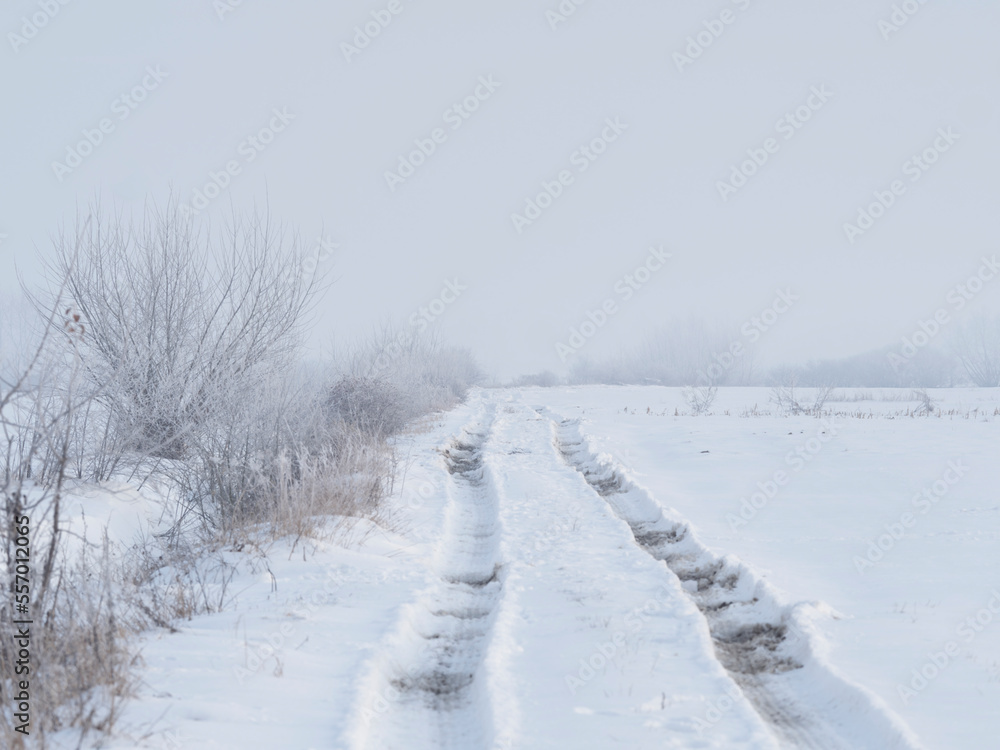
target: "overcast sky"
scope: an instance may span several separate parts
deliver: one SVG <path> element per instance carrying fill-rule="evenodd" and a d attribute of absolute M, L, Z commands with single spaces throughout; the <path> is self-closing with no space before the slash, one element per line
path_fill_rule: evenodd
<path fill-rule="evenodd" d="M 14 266 L 33 284 L 53 233 L 96 195 L 129 208 L 173 195 L 189 206 L 213 179 L 225 184 L 197 217 L 218 223 L 226 211 L 264 203 L 312 244 L 323 234 L 337 250 L 315 249 L 335 280 L 320 303 L 312 345 L 350 340 L 390 317 L 405 322 L 426 307 L 427 328 L 472 347 L 495 375 L 566 367 L 556 348 L 591 317 L 601 323 L 576 355 L 598 356 L 638 339 L 650 328 L 690 314 L 741 325 L 774 303 L 780 290 L 798 299 L 759 340 L 766 362 L 862 352 L 910 334 L 998 249 L 1000 182 L 1000 6 L 994 1 L 935 2 L 752 0 L 701 2 L 510 0 L 489 3 L 218 0 L 102 3 L 12 0 L 0 15 L 0 171 L 0 289 L 15 291 Z M 1000 279 L 954 315 L 997 309 Z M 880 199 L 875 218 L 858 226 L 859 210 Z"/>

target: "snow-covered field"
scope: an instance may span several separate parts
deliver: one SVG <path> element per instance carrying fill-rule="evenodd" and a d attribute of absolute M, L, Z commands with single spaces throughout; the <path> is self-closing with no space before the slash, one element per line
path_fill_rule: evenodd
<path fill-rule="evenodd" d="M 906 392 L 874 392 L 827 403 L 829 418 L 776 416 L 765 389 L 721 389 L 708 415 L 690 416 L 679 388 L 581 387 L 474 392 L 465 404 L 401 440 L 400 453 L 408 458 L 396 490 L 391 528 L 360 524 L 331 542 L 277 547 L 231 582 L 229 611 L 181 623 L 177 633 L 151 632 L 144 640 L 141 696 L 127 706 L 113 748 L 496 748 L 983 748 L 993 748 L 1000 733 L 1000 479 L 1000 392 L 981 389 L 937 391 L 935 416 L 910 416 L 917 405 Z"/>

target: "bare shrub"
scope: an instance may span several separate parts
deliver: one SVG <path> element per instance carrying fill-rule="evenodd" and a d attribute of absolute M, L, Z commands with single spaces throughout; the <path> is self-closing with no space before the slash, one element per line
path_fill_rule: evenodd
<path fill-rule="evenodd" d="M 37 746 L 44 747 L 46 735 L 69 728 L 79 731 L 81 738 L 91 732 L 106 733 L 112 730 L 126 699 L 133 694 L 135 686 L 132 667 L 136 654 L 131 632 L 120 618 L 118 588 L 112 574 L 112 562 L 107 542 L 99 550 L 80 549 L 75 562 L 61 550 L 45 585 L 33 594 L 29 615 L 33 621 L 30 626 L 30 736 L 37 738 Z M 21 747 L 24 738 L 14 729 L 23 723 L 8 709 L 15 691 L 15 670 L 17 655 L 9 645 L 14 643 L 19 626 L 5 615 L 0 625 L 4 641 L 0 648 L 0 689 L 5 709 L 0 711 L 0 743 L 5 747 Z M 35 537 L 35 542 L 44 544 L 43 533 Z M 36 503 L 29 503 L 36 512 L 41 507 Z M 33 521 L 38 513 L 27 512 Z"/>
<path fill-rule="evenodd" d="M 483 381 L 483 374 L 471 352 L 466 348 L 445 345 L 432 334 L 424 334 L 386 324 L 374 336 L 357 346 L 346 357 L 343 367 L 345 376 L 361 379 L 382 389 L 389 385 L 402 396 L 404 407 L 403 416 L 405 422 L 432 412 L 450 408 L 464 399 L 471 388 Z"/>
<path fill-rule="evenodd" d="M 831 386 L 814 389 L 811 403 L 805 400 L 802 396 L 797 394 L 794 385 L 773 387 L 770 394 L 770 400 L 778 409 L 782 413 L 788 415 L 800 415 L 821 416 L 826 403 L 834 390 Z"/>
<path fill-rule="evenodd" d="M 173 622 L 190 619 L 198 614 L 221 612 L 229 605 L 234 594 L 229 585 L 240 567 L 237 555 L 223 551 L 222 540 L 200 534 L 201 529 L 192 529 L 190 534 L 153 537 L 145 535 L 130 545 L 119 550 L 114 569 L 120 592 L 122 619 L 132 631 L 140 632 L 155 626 L 175 632 Z M 255 547 L 256 557 L 250 556 L 250 561 L 261 558 L 264 552 Z"/>
<path fill-rule="evenodd" d="M 62 503 L 76 424 L 74 418 L 91 396 L 78 376 L 80 365 L 76 349 L 80 337 L 71 317 L 59 327 L 54 311 L 46 319 L 43 335 L 17 375 L 0 377 L 0 422 L 7 446 L 3 484 L 3 522 L 0 531 L 3 576 L 19 609 L 16 615 L 9 606 L 0 610 L 0 745 L 12 748 L 24 747 L 26 730 L 44 748 L 47 734 L 71 727 L 82 733 L 110 731 L 132 686 L 130 667 L 134 652 L 117 615 L 117 593 L 112 579 L 108 543 L 94 550 L 83 545 L 75 557 L 66 550 Z M 13 620 L 29 620 L 29 672 L 16 672 L 21 653 L 16 636 L 24 625 Z M 29 725 L 12 709 L 23 679 L 30 683 Z"/>
<path fill-rule="evenodd" d="M 917 389 L 912 392 L 912 397 L 920 403 L 913 412 L 918 415 L 928 416 L 933 414 L 935 410 L 935 402 L 925 389 Z"/>
<path fill-rule="evenodd" d="M 717 387 L 688 387 L 683 388 L 682 395 L 687 405 L 693 415 L 701 415 L 707 412 L 716 398 L 717 392 Z"/>
<path fill-rule="evenodd" d="M 66 279 L 66 294 L 84 332 L 79 351 L 88 379 L 100 388 L 96 401 L 103 408 L 109 441 L 99 451 L 166 459 L 183 459 L 199 449 L 198 443 L 218 430 L 216 418 L 230 410 L 248 384 L 289 361 L 319 280 L 293 271 L 301 267 L 299 250 L 270 219 L 258 215 L 236 216 L 219 240 L 199 231 L 170 204 L 163 212 L 150 207 L 138 222 L 105 213 L 96 205 L 71 235 L 64 233 L 57 243 L 51 273 L 57 279 Z M 104 479 L 102 467 L 94 467 L 87 478 Z"/>
<path fill-rule="evenodd" d="M 326 404 L 332 418 L 337 419 L 366 435 L 383 438 L 393 435 L 401 431 L 406 422 L 407 408 L 403 391 L 391 382 L 371 377 L 345 375 L 338 380 L 329 391 Z"/>
<path fill-rule="evenodd" d="M 276 491 L 268 508 L 266 522 L 275 535 L 300 537 L 321 535 L 331 516 L 337 517 L 337 523 L 327 531 L 335 531 L 357 519 L 382 520 L 382 501 L 391 482 L 395 467 L 392 455 L 385 447 L 375 442 L 367 435 L 359 433 L 352 436 L 345 436 L 336 447 L 318 454 L 301 453 L 280 457 L 274 479 Z"/>
<path fill-rule="evenodd" d="M 79 472 L 82 478 L 99 481 L 125 469 L 160 472 L 175 482 L 186 507 L 211 526 L 226 527 L 229 513 L 264 500 L 256 477 L 259 467 L 300 446 L 298 417 L 306 412 L 285 382 L 292 372 L 302 327 L 321 280 L 303 273 L 299 245 L 265 215 L 234 216 L 220 238 L 199 231 L 171 204 L 164 210 L 149 208 L 138 222 L 103 213 L 99 206 L 57 243 L 52 276 L 68 279 L 66 291 L 83 332 L 78 350 L 84 373 L 96 393 L 83 431 L 90 444 L 78 452 L 94 456 Z"/>

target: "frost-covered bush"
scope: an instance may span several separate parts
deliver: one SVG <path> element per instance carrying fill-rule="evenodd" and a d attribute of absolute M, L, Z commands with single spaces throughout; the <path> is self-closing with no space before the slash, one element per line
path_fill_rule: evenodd
<path fill-rule="evenodd" d="M 332 418 L 339 420 L 357 429 L 363 434 L 384 438 L 397 433 L 405 426 L 407 415 L 407 406 L 404 393 L 399 387 L 387 381 L 376 378 L 352 375 L 344 375 L 330 389 L 326 404 Z"/>
<path fill-rule="evenodd" d="M 414 331 L 386 326 L 374 336 L 356 347 L 345 357 L 342 367 L 345 377 L 356 383 L 364 383 L 378 392 L 372 396 L 378 403 L 385 403 L 390 393 L 397 394 L 401 398 L 403 422 L 408 421 L 435 411 L 450 408 L 465 398 L 469 389 L 483 381 L 483 374 L 471 352 L 465 348 L 445 345 L 433 335 L 421 335 Z"/>
<path fill-rule="evenodd" d="M 87 378 L 100 387 L 97 400 L 103 408 L 116 449 L 160 459 L 182 459 L 198 451 L 231 421 L 229 412 L 243 408 L 244 394 L 264 377 L 289 365 L 304 319 L 317 290 L 317 279 L 287 270 L 301 267 L 299 250 L 265 216 L 236 216 L 219 238 L 200 231 L 173 206 L 162 211 L 150 208 L 138 221 L 104 213 L 97 207 L 59 240 L 51 267 L 53 279 L 66 282 L 64 295 L 81 331 L 78 348 Z"/>

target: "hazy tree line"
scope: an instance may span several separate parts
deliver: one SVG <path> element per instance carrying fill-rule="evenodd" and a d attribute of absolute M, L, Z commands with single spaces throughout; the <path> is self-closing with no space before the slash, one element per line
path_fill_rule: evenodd
<path fill-rule="evenodd" d="M 613 356 L 589 357 L 584 353 L 577 354 L 565 378 L 548 371 L 517 377 L 512 385 L 643 384 L 683 387 L 747 386 L 872 387 L 926 388 L 968 386 L 1000 387 L 1000 316 L 979 315 L 958 323 L 923 347 L 904 341 L 852 356 L 811 360 L 803 364 L 761 368 L 755 349 L 737 329 L 696 319 L 676 321 L 648 333 L 637 345 L 624 348 Z"/>

